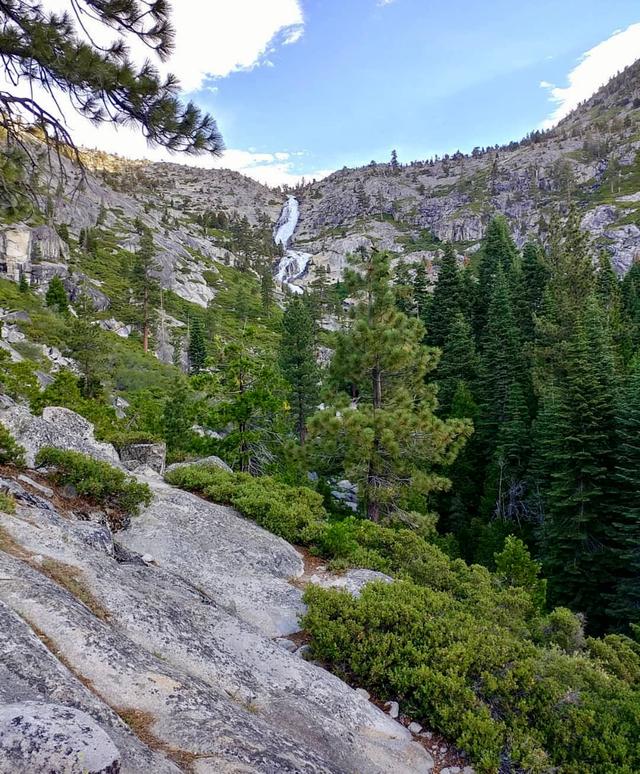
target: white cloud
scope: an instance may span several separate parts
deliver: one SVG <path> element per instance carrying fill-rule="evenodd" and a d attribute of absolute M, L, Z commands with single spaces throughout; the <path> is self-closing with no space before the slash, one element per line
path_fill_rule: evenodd
<path fill-rule="evenodd" d="M 567 75 L 568 86 L 562 88 L 542 80 L 540 87 L 550 90 L 550 100 L 556 103 L 556 107 L 548 118 L 542 124 L 543 128 L 550 128 L 567 115 L 583 101 L 589 98 L 615 74 L 634 62 L 640 57 L 640 23 L 635 23 L 624 30 L 614 32 L 609 38 L 583 54 L 575 68 Z"/>
<path fill-rule="evenodd" d="M 200 0 L 181 0 L 172 4 L 172 19 L 176 33 L 174 52 L 167 63 L 153 62 L 162 71 L 175 73 L 186 93 L 204 89 L 213 94 L 219 90 L 213 79 L 223 78 L 233 72 L 261 66 L 273 66 L 272 55 L 278 46 L 295 44 L 302 37 L 304 30 L 304 19 L 300 0 L 221 0 L 205 3 Z M 161 148 L 150 148 L 138 130 L 106 124 L 96 127 L 78 115 L 63 95 L 57 95 L 66 126 L 77 145 L 106 151 L 134 159 L 146 158 L 156 161 L 170 161 L 208 168 L 231 168 L 269 185 L 294 184 L 302 177 L 294 171 L 289 152 L 260 153 L 238 149 L 228 149 L 220 159 L 172 154 Z M 104 44 L 114 37 L 114 33 L 88 19 L 82 20 L 96 43 Z M 128 42 L 135 61 L 151 58 L 149 50 L 133 37 Z M 33 90 L 33 96 L 51 112 L 58 113 L 56 103 L 37 86 Z M 45 10 L 58 11 L 70 10 L 70 0 L 44 0 Z M 30 86 L 25 80 L 16 88 L 0 75 L 0 82 L 14 93 L 30 95 Z M 333 170 L 319 170 L 306 177 L 321 177 Z"/>

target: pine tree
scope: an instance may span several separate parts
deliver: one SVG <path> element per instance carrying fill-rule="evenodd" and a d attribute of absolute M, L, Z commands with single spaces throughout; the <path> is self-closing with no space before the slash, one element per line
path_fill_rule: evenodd
<path fill-rule="evenodd" d="M 69 309 L 69 300 L 62 281 L 58 275 L 55 275 L 50 282 L 45 297 L 46 305 L 54 309 L 61 314 L 67 314 Z"/>
<path fill-rule="evenodd" d="M 400 258 L 396 266 L 394 273 L 394 290 L 396 298 L 396 304 L 399 310 L 406 315 L 413 315 L 415 310 L 415 304 L 413 296 L 413 283 L 411 274 L 411 270 L 404 259 Z"/>
<path fill-rule="evenodd" d="M 633 347 L 629 322 L 625 317 L 621 283 L 613 268 L 609 254 L 602 250 L 598 259 L 598 268 L 595 280 L 595 293 L 599 300 L 606 317 L 618 364 L 621 366 L 629 361 L 633 354 Z"/>
<path fill-rule="evenodd" d="M 502 266 L 498 265 L 493 291 L 489 306 L 486 326 L 483 333 L 480 359 L 478 439 L 484 451 L 484 458 L 487 463 L 481 513 L 486 518 L 519 521 L 524 511 L 525 486 L 524 481 L 530 442 L 530 422 L 524 387 L 527 382 L 526 364 L 523 357 L 521 336 L 512 307 L 512 298 Z"/>
<path fill-rule="evenodd" d="M 397 152 L 394 148 L 391 153 L 390 165 L 393 172 L 397 174 L 399 167 Z"/>
<path fill-rule="evenodd" d="M 478 269 L 478 289 L 476 300 L 474 325 L 477 338 L 481 339 L 487 320 L 489 305 L 498 271 L 500 268 L 511 286 L 514 268 L 518 259 L 517 250 L 509 232 L 508 224 L 503 217 L 499 216 L 492 219 L 487 228 L 479 253 L 480 261 Z"/>
<path fill-rule="evenodd" d="M 82 318 L 72 320 L 67 339 L 67 349 L 69 356 L 75 360 L 81 375 L 79 385 L 82 396 L 86 398 L 94 398 L 100 395 L 107 372 L 108 348 L 104 333 L 97 324 Z"/>
<path fill-rule="evenodd" d="M 437 407 L 433 389 L 425 384 L 425 377 L 437 364 L 437 352 L 423 346 L 424 329 L 420 321 L 403 315 L 395 306 L 388 254 L 360 252 L 351 258 L 352 268 L 344 276 L 350 295 L 357 300 L 348 329 L 338 333 L 336 348 L 330 371 L 334 392 L 330 405 L 309 420 L 309 443 L 318 472 L 338 472 L 357 484 L 368 517 L 375 521 L 402 508 L 410 494 L 425 497 L 430 493 L 448 488 L 450 481 L 441 473 L 441 466 L 451 464 L 471 429 L 469 424 L 461 420 L 443 421 L 434 414 Z"/>
<path fill-rule="evenodd" d="M 630 330 L 629 337 L 631 348 L 636 352 L 640 347 L 640 260 L 635 260 L 623 279 L 622 286 L 623 316 Z"/>
<path fill-rule="evenodd" d="M 283 375 L 289 386 L 296 433 L 302 445 L 305 440 L 307 419 L 317 406 L 319 390 L 318 383 L 320 377 L 315 355 L 315 327 L 313 318 L 305 301 L 299 296 L 295 296 L 289 302 L 283 315 L 279 359 L 280 365 Z"/>
<path fill-rule="evenodd" d="M 528 242 L 524 247 L 522 253 L 522 268 L 521 273 L 525 307 L 517 311 L 525 341 L 533 341 L 535 334 L 535 317 L 541 313 L 547 278 L 547 271 L 542 250 L 536 243 Z"/>
<path fill-rule="evenodd" d="M 266 262 L 260 271 L 261 293 L 261 299 L 263 312 L 268 313 L 273 304 L 274 294 L 274 281 L 270 265 Z"/>
<path fill-rule="evenodd" d="M 198 374 L 205 368 L 207 357 L 207 350 L 202 325 L 198 317 L 191 320 L 188 348 L 189 369 L 192 374 Z"/>
<path fill-rule="evenodd" d="M 423 262 L 419 262 L 415 269 L 413 281 L 413 296 L 415 308 L 415 314 L 426 326 L 428 317 L 428 312 L 431 299 L 431 295 L 429 291 L 429 286 L 426 268 Z"/>
<path fill-rule="evenodd" d="M 215 401 L 211 413 L 210 422 L 214 428 L 230 428 L 221 444 L 225 459 L 236 469 L 256 475 L 264 471 L 264 467 L 274 458 L 274 447 L 282 447 L 280 427 L 285 404 L 285 388 L 277 374 L 262 353 L 248 348 L 246 340 L 226 345 L 220 355 L 218 366 L 219 372 L 219 381 L 215 388 L 220 391 L 213 396 Z"/>
<path fill-rule="evenodd" d="M 507 416 L 507 407 L 511 389 L 516 384 L 523 382 L 525 371 L 520 336 L 511 304 L 511 297 L 503 269 L 499 265 L 490 299 L 487 322 L 482 336 L 480 355 L 480 381 L 479 392 L 481 412 L 480 432 L 488 457 L 493 454 L 499 430 Z"/>
<path fill-rule="evenodd" d="M 592 631 L 603 631 L 607 622 L 605 601 L 612 591 L 610 567 L 613 532 L 612 518 L 614 451 L 614 390 L 615 386 L 613 358 L 604 316 L 596 299 L 592 296 L 577 321 L 575 330 L 566 348 L 564 373 L 559 380 L 556 399 L 549 415 L 550 422 L 546 466 L 550 473 L 550 487 L 545 499 L 545 519 L 543 527 L 543 561 L 552 603 L 564 605 L 585 613 Z"/>
<path fill-rule="evenodd" d="M 438 398 L 440 414 L 445 417 L 450 414 L 455 396 L 463 382 L 469 390 L 475 385 L 478 374 L 478 361 L 471 327 L 460 311 L 453 318 L 448 335 L 442 349 L 442 354 L 437 370 Z"/>
<path fill-rule="evenodd" d="M 150 332 L 157 318 L 157 306 L 160 300 L 160 284 L 154 274 L 160 270 L 159 264 L 155 260 L 155 248 L 151 231 L 145 228 L 141 234 L 139 247 L 134 257 L 131 275 L 131 284 L 133 307 L 136 319 L 141 329 L 144 353 L 148 351 Z"/>
<path fill-rule="evenodd" d="M 25 271 L 20 273 L 19 289 L 20 293 L 24 294 L 28 293 L 30 288 Z"/>
<path fill-rule="evenodd" d="M 173 49 L 173 34 L 167 3 L 126 0 L 115 3 L 100 3 L 80 0 L 75 13 L 53 13 L 38 3 L 14 2 L 1 4 L 0 13 L 4 36 L 0 49 L 5 68 L 13 74 L 13 84 L 25 79 L 35 97 L 29 98 L 16 91 L 0 93 L 0 112 L 8 139 L 7 146 L 20 146 L 25 119 L 42 127 L 44 137 L 50 138 L 53 145 L 76 148 L 63 120 L 37 102 L 37 94 L 56 90 L 68 94 L 75 109 L 94 123 L 136 124 L 151 143 L 176 151 L 218 154 L 223 150 L 222 140 L 212 117 L 201 113 L 193 103 L 181 104 L 177 97 L 178 84 L 174 76 L 161 76 L 148 60 L 137 67 L 129 54 L 126 37 L 131 36 L 146 46 L 164 61 Z M 84 32 L 83 15 L 108 32 L 116 32 L 111 44 L 97 45 Z"/>
<path fill-rule="evenodd" d="M 628 630 L 630 624 L 640 625 L 640 411 L 640 360 L 637 360 L 617 403 L 616 421 L 617 441 L 615 473 L 615 482 L 617 487 L 616 500 L 611 506 L 614 512 L 612 570 L 615 585 L 610 598 L 608 613 L 615 628 Z"/>
<path fill-rule="evenodd" d="M 194 414 L 194 409 L 189 390 L 183 381 L 178 381 L 172 389 L 163 409 L 162 425 L 168 451 L 173 453 L 187 449 L 189 440 L 192 436 L 191 428 L 193 424 Z"/>
<path fill-rule="evenodd" d="M 442 255 L 438 261 L 438 275 L 433 294 L 428 310 L 426 340 L 428 344 L 440 347 L 444 345 L 449 333 L 454 318 L 461 310 L 461 287 L 460 278 L 455 251 L 451 244 L 446 244 Z"/>

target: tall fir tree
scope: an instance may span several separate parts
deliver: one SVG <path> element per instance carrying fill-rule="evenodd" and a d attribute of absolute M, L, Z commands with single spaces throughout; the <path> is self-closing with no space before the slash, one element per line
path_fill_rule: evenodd
<path fill-rule="evenodd" d="M 591 296 L 577 321 L 575 330 L 565 350 L 564 371 L 553 394 L 554 405 L 547 413 L 546 466 L 550 479 L 549 489 L 544 498 L 543 561 L 552 603 L 564 605 L 586 614 L 591 631 L 600 632 L 607 626 L 606 601 L 612 593 L 611 550 L 613 532 L 614 448 L 615 381 L 612 349 L 608 336 L 605 318 L 595 297 Z"/>
<path fill-rule="evenodd" d="M 522 253 L 521 273 L 524 298 L 524 308 L 518 310 L 518 316 L 521 321 L 521 327 L 525 341 L 533 341 L 535 334 L 535 319 L 541 313 L 545 289 L 547 281 L 547 267 L 545 263 L 543 250 L 537 243 L 529 242 L 524 245 Z"/>
<path fill-rule="evenodd" d="M 517 249 L 511 237 L 506 220 L 500 215 L 491 220 L 485 233 L 479 253 L 480 260 L 477 272 L 478 278 L 478 289 L 474 314 L 474 325 L 476 336 L 479 341 L 482 337 L 487 318 L 492 294 L 498 271 L 500 268 L 510 284 L 512 279 L 514 267 L 518 259 Z"/>
<path fill-rule="evenodd" d="M 135 320 L 140 329 L 144 352 L 148 352 L 150 333 L 157 319 L 157 307 L 160 301 L 160 283 L 155 275 L 159 270 L 159 265 L 155 259 L 155 247 L 152 234 L 149 229 L 144 228 L 140 238 L 139 246 L 134 256 L 131 272 L 131 282 L 132 304 Z"/>
<path fill-rule="evenodd" d="M 427 325 L 426 340 L 429 345 L 442 347 L 447 339 L 454 318 L 461 310 L 461 286 L 460 277 L 455 250 L 451 244 L 446 244 L 443 253 L 438 260 L 438 274 L 427 316 Z"/>
<path fill-rule="evenodd" d="M 376 521 L 405 507 L 409 497 L 427 497 L 431 493 L 448 488 L 449 480 L 442 474 L 442 467 L 451 464 L 472 428 L 463 420 L 442 421 L 434 414 L 437 406 L 433 388 L 426 385 L 425 378 L 437 364 L 437 352 L 423 345 L 424 329 L 420 321 L 402 314 L 396 307 L 391 281 L 390 264 L 388 254 L 360 252 L 351 259 L 352 266 L 346 275 L 347 286 L 356 303 L 349 326 L 338 334 L 330 375 L 335 391 L 327 407 L 309 420 L 309 441 L 319 472 L 338 472 L 356 483 L 368 518 Z"/>
<path fill-rule="evenodd" d="M 615 471 L 616 499 L 611 505 L 614 512 L 612 569 L 615 579 L 608 610 L 614 629 L 629 630 L 630 626 L 640 626 L 640 359 L 637 359 L 617 402 L 616 422 L 617 442 Z"/>
<path fill-rule="evenodd" d="M 315 324 L 307 303 L 299 296 L 295 296 L 287 303 L 282 320 L 282 332 L 280 344 L 279 361 L 281 370 L 290 390 L 290 399 L 296 431 L 300 444 L 304 444 L 306 436 L 306 423 L 308 418 L 315 409 L 318 402 L 320 372 L 316 361 L 315 344 Z"/>
<path fill-rule="evenodd" d="M 213 401 L 209 422 L 214 429 L 229 428 L 221 444 L 222 454 L 231 466 L 240 471 L 256 475 L 262 473 L 274 457 L 274 450 L 282 446 L 282 427 L 286 390 L 281 378 L 263 353 L 249 347 L 246 340 L 224 345 L 218 359 L 218 379 L 214 386 Z"/>
<path fill-rule="evenodd" d="M 198 317 L 191 319 L 188 347 L 189 371 L 193 374 L 197 374 L 205 369 L 207 357 L 207 349 L 202 325 Z"/>
<path fill-rule="evenodd" d="M 478 360 L 472 330 L 470 325 L 460 311 L 453 317 L 447 337 L 442 348 L 442 352 L 437 371 L 439 413 L 444 417 L 450 416 L 454 400 L 462 382 L 468 390 L 473 391 L 476 385 L 478 374 Z"/>
<path fill-rule="evenodd" d="M 428 317 L 428 312 L 431 299 L 431 294 L 429 290 L 429 284 L 425 264 L 421 261 L 416 266 L 413 279 L 413 296 L 415 307 L 415 314 L 426 326 Z"/>
<path fill-rule="evenodd" d="M 69 300 L 62 281 L 58 275 L 55 275 L 50 282 L 46 292 L 45 299 L 46 305 L 54 309 L 61 314 L 67 314 L 69 309 Z"/>

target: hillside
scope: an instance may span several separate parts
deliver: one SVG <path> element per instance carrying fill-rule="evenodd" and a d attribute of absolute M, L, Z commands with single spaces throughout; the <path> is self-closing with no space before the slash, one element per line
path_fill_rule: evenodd
<path fill-rule="evenodd" d="M 36 128 L 17 132 L 36 160 L 33 168 L 7 144 L 1 159 L 0 213 L 0 774 L 29 774 L 43 768 L 74 774 L 161 772 L 252 774 L 636 774 L 640 769 L 640 252 L 640 62 L 616 78 L 555 128 L 503 146 L 437 159 L 345 169 L 294 190 L 268 188 L 235 172 L 137 161 L 86 149 L 78 166 L 68 148 L 50 157 Z"/>
<path fill-rule="evenodd" d="M 373 163 L 366 167 L 342 170 L 308 187 L 301 198 L 301 216 L 295 244 L 314 255 L 314 265 L 328 265 L 335 277 L 342 268 L 344 255 L 362 242 L 406 254 L 409 260 L 432 259 L 439 242 L 453 241 L 461 254 L 474 251 L 492 215 L 501 214 L 507 218 L 518 246 L 528 239 L 545 235 L 545 225 L 555 210 L 565 211 L 570 203 L 575 203 L 583 214 L 582 225 L 594 238 L 595 247 L 608 250 L 617 271 L 624 274 L 640 251 L 640 62 L 616 77 L 551 131 L 533 133 L 523 141 L 499 148 L 477 149 L 469 156 L 461 154 L 398 165 Z"/>

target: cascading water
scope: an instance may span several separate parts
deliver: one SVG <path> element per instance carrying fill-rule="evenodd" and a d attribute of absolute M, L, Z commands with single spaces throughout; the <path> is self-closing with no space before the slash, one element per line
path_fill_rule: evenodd
<path fill-rule="evenodd" d="M 296 198 L 290 195 L 284 205 L 275 227 L 273 236 L 275 244 L 280 244 L 285 250 L 285 254 L 280 260 L 276 268 L 275 277 L 281 286 L 285 286 L 292 292 L 300 294 L 304 291 L 294 282 L 305 274 L 312 255 L 307 253 L 286 249 L 295 231 L 299 217 L 299 204 Z"/>

